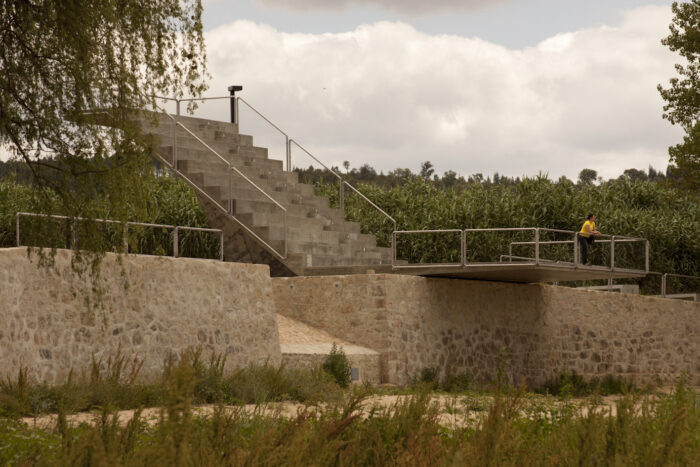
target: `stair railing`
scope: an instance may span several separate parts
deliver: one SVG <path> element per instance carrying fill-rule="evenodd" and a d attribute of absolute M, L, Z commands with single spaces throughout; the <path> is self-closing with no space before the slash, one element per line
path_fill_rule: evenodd
<path fill-rule="evenodd" d="M 158 158 L 194 189 L 206 198 L 215 206 L 226 214 L 242 228 L 276 257 L 281 260 L 287 259 L 288 253 L 288 228 L 287 209 L 264 190 L 245 175 L 182 123 L 164 109 L 156 106 L 157 110 L 174 123 L 174 129 L 178 127 L 182 129 L 226 165 L 228 176 L 228 206 L 223 206 L 219 201 L 212 198 L 204 189 L 200 187 L 178 168 L 177 153 L 177 131 L 173 135 L 173 162 L 169 161 L 157 153 Z M 235 215 L 233 195 L 233 173 L 239 176 L 283 212 L 284 230 L 284 251 L 280 252 L 239 219 Z M 180 108 L 180 102 L 187 100 L 155 96 L 159 99 L 176 101 L 178 113 Z"/>
<path fill-rule="evenodd" d="M 177 115 L 180 115 L 180 103 L 185 102 L 213 100 L 228 99 L 233 100 L 235 121 L 231 123 L 239 124 L 240 120 L 240 115 L 238 110 L 240 101 L 281 134 L 285 139 L 285 166 L 287 172 L 292 172 L 293 168 L 291 159 L 292 155 L 292 145 L 295 145 L 338 179 L 339 183 L 339 208 L 345 216 L 345 188 L 346 186 L 358 195 L 391 222 L 393 226 L 393 231 L 397 230 L 397 224 L 396 220 L 373 202 L 347 181 L 339 174 L 327 166 L 292 138 L 277 125 L 270 120 L 258 110 L 240 96 L 232 96 L 219 96 L 199 98 L 160 98 L 170 100 L 176 102 L 176 109 Z"/>

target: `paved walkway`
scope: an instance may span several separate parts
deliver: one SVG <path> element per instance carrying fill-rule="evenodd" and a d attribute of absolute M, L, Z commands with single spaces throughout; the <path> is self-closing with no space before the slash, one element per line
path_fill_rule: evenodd
<path fill-rule="evenodd" d="M 319 329 L 307 325 L 299 321 L 277 314 L 277 318 L 281 350 L 283 354 L 320 354 L 327 355 L 330 351 L 333 343 L 342 348 L 344 352 L 348 355 L 368 354 L 373 355 L 379 353 L 371 349 L 356 345 L 333 336 Z"/>

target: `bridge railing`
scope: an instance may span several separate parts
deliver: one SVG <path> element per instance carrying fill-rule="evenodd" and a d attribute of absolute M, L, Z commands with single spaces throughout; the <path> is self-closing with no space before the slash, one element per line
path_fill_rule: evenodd
<path fill-rule="evenodd" d="M 602 269 L 612 271 L 627 270 L 649 272 L 649 243 L 647 239 L 615 235 L 596 235 L 596 243 L 606 245 L 598 253 L 598 262 L 588 265 L 580 264 L 578 238 L 579 232 L 556 229 L 530 227 L 523 228 L 444 229 L 430 230 L 411 230 L 393 231 L 392 236 L 392 264 L 395 269 L 434 267 L 472 267 L 497 264 L 501 266 L 542 265 L 575 268 L 581 267 Z M 422 238 L 432 236 L 430 244 L 443 246 L 434 256 L 426 255 Z M 628 245 L 634 245 L 639 251 L 621 254 L 621 249 Z M 459 235 L 459 242 L 456 243 L 455 235 Z"/>
<path fill-rule="evenodd" d="M 80 248 L 80 230 L 77 223 L 84 222 L 93 222 L 110 225 L 120 225 L 122 229 L 121 240 L 121 245 L 113 245 L 115 251 L 129 254 L 130 246 L 129 237 L 131 228 L 157 228 L 171 231 L 172 246 L 168 248 L 173 257 L 180 257 L 181 253 L 180 246 L 180 232 L 186 231 L 217 233 L 219 243 L 219 260 L 224 261 L 224 235 L 222 230 L 216 229 L 151 223 L 133 222 L 125 222 L 109 219 L 75 217 L 27 212 L 16 212 L 16 246 L 45 246 L 43 245 L 23 245 L 21 230 L 21 217 L 40 218 L 63 221 L 65 225 L 62 233 L 65 240 L 65 248 Z"/>

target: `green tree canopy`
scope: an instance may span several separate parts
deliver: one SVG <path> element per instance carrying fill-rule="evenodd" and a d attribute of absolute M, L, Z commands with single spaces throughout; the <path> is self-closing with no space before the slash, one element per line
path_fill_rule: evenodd
<path fill-rule="evenodd" d="M 143 206 L 146 201 L 142 182 L 153 173 L 148 169 L 150 148 L 133 119 L 135 113 L 155 103 L 154 95 L 180 96 L 185 92 L 197 96 L 204 90 L 206 74 L 200 0 L 0 0 L 0 144 L 8 145 L 16 155 L 30 166 L 35 180 L 59 195 L 65 212 L 75 215 L 88 215 L 92 199 L 103 198 L 109 205 L 109 217 L 122 218 L 128 213 L 127 206 Z"/>
<path fill-rule="evenodd" d="M 658 85 L 658 89 L 665 101 L 663 117 L 673 124 L 682 126 L 686 133 L 682 143 L 669 148 L 670 159 L 674 167 L 674 173 L 683 184 L 692 190 L 700 190 L 700 25 L 700 0 L 681 3 L 675 2 L 672 5 L 674 16 L 670 29 L 670 35 L 663 39 L 662 43 L 685 58 L 685 64 L 677 64 L 675 67 L 679 77 L 670 78 L 668 89 Z"/>

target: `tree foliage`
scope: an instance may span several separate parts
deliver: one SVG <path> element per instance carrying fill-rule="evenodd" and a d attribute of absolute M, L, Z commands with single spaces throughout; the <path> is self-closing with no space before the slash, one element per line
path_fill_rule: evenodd
<path fill-rule="evenodd" d="M 670 159 L 683 186 L 695 191 L 700 190 L 700 26 L 700 0 L 692 0 L 684 3 L 673 2 L 672 7 L 674 17 L 670 28 L 670 34 L 661 41 L 672 51 L 678 52 L 684 60 L 684 64 L 676 64 L 675 69 L 679 76 L 670 79 L 668 89 L 658 85 L 658 90 L 665 101 L 663 117 L 675 125 L 680 125 L 686 133 L 681 143 L 669 148 Z"/>
<path fill-rule="evenodd" d="M 197 96 L 203 89 L 206 76 L 200 0 L 129 0 L 45 1 L 0 0 L 0 144 L 9 145 L 13 152 L 30 167 L 34 181 L 58 196 L 64 211 L 70 215 L 91 216 L 92 200 L 99 197 L 109 204 L 109 216 L 124 219 L 129 211 L 146 204 L 144 183 L 152 176 L 149 141 L 140 132 L 133 119 L 134 113 L 153 105 L 155 95 L 179 96 L 186 92 Z"/>

